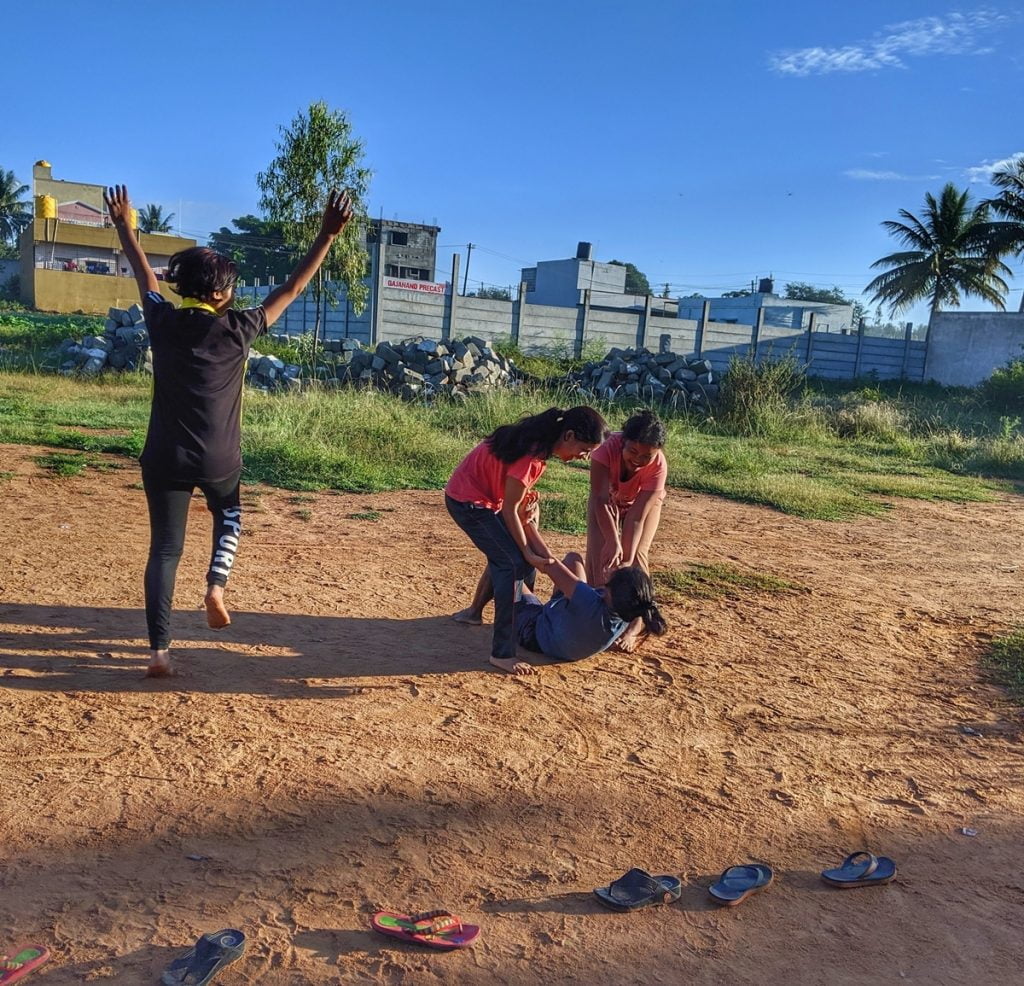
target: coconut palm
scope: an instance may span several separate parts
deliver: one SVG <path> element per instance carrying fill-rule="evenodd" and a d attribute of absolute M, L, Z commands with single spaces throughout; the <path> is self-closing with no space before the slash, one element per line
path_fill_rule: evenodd
<path fill-rule="evenodd" d="M 993 247 L 996 252 L 1021 257 L 1024 253 L 1024 157 L 1021 157 L 991 175 L 991 182 L 999 191 L 999 195 L 984 202 L 1001 221 L 992 224 Z M 1022 293 L 1020 311 L 1024 312 L 1024 293 Z"/>
<path fill-rule="evenodd" d="M 19 183 L 13 171 L 0 170 L 0 240 L 15 244 L 22 228 L 30 223 L 32 218 L 30 203 L 21 198 L 30 190 L 28 185 Z"/>
<path fill-rule="evenodd" d="M 906 210 L 900 210 L 901 221 L 887 220 L 881 225 L 911 249 L 891 254 L 871 264 L 873 269 L 888 268 L 869 283 L 864 291 L 873 293 L 873 302 L 887 303 L 894 314 L 926 299 L 933 313 L 946 306 L 959 307 L 962 295 L 976 296 L 1002 310 L 1008 286 L 1003 278 L 1012 272 L 999 258 L 1000 251 L 994 244 L 988 204 L 972 204 L 968 192 L 948 182 L 937 201 L 931 193 L 925 194 L 925 209 L 920 219 Z"/>
<path fill-rule="evenodd" d="M 139 211 L 139 228 L 145 233 L 170 233 L 172 227 L 173 213 L 164 215 L 162 207 L 156 204 L 150 203 Z"/>

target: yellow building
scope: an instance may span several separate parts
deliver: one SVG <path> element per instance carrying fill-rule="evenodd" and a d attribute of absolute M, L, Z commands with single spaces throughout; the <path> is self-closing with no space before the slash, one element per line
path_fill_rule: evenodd
<path fill-rule="evenodd" d="M 53 179 L 50 163 L 38 161 L 33 170 L 34 220 L 22 232 L 20 240 L 21 297 L 26 304 L 42 311 L 104 313 L 111 307 L 126 308 L 138 300 L 138 290 L 129 264 L 121 252 L 117 234 L 106 215 L 103 199 L 104 186 Z M 195 240 L 164 234 L 138 233 L 140 242 L 159 280 L 172 254 L 197 245 Z M 174 295 L 169 287 L 162 287 L 172 299 Z"/>

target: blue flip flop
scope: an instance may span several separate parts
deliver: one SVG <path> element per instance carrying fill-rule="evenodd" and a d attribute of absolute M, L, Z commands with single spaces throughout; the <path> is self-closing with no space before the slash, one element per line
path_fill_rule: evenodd
<path fill-rule="evenodd" d="M 594 893 L 605 906 L 622 911 L 630 911 L 656 904 L 670 903 L 680 898 L 682 882 L 677 878 L 669 875 L 652 876 L 643 869 L 633 868 L 607 887 L 595 888 Z"/>
<path fill-rule="evenodd" d="M 163 973 L 161 979 L 162 986 L 204 986 L 212 981 L 217 972 L 240 957 L 245 950 L 245 935 L 237 929 L 225 929 L 215 933 L 201 935 L 194 947 L 172 962 Z"/>
<path fill-rule="evenodd" d="M 849 855 L 838 868 L 826 869 L 821 874 L 822 879 L 831 885 L 843 888 L 851 888 L 878 885 L 889 883 L 896 875 L 896 864 L 892 859 L 883 856 L 878 857 L 866 851 L 858 851 Z"/>
<path fill-rule="evenodd" d="M 724 906 L 737 906 L 749 896 L 764 889 L 772 883 L 774 875 L 772 870 L 769 866 L 758 864 L 733 865 L 724 871 L 718 881 L 708 888 L 709 893 L 716 902 Z"/>

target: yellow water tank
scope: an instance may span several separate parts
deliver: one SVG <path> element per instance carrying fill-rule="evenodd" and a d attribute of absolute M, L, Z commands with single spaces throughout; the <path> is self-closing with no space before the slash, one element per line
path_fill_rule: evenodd
<path fill-rule="evenodd" d="M 132 229 L 137 230 L 139 225 L 138 214 L 138 210 L 133 207 L 130 210 L 130 223 Z"/>
<path fill-rule="evenodd" d="M 57 200 L 54 196 L 48 195 L 35 195 L 35 212 L 36 218 L 53 219 L 57 219 Z"/>

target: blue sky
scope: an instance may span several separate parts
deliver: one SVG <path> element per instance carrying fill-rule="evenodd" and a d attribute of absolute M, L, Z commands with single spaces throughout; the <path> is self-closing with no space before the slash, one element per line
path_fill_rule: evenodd
<path fill-rule="evenodd" d="M 1024 3 L 945 4 L 866 0 L 844 5 L 794 0 L 787 3 L 576 0 L 354 4 L 315 1 L 139 3 L 57 6 L 43 26 L 39 6 L 22 4 L 3 14 L 8 43 L 0 70 L 4 109 L 0 164 L 28 182 L 35 159 L 48 158 L 58 178 L 128 185 L 136 203 L 157 202 L 179 215 L 183 232 L 200 236 L 257 207 L 255 176 L 272 158 L 279 126 L 315 99 L 347 111 L 372 171 L 369 212 L 440 225 L 439 275 L 473 241 L 470 282 L 517 284 L 520 266 L 573 255 L 578 239 L 593 242 L 596 259 L 633 261 L 659 290 L 714 295 L 764 275 L 840 287 L 856 297 L 871 277 L 870 263 L 898 247 L 879 226 L 901 208 L 918 211 L 925 195 L 951 180 L 985 196 L 991 165 L 1024 151 Z M 1024 280 L 1019 263 L 1007 307 L 1017 309 Z"/>

